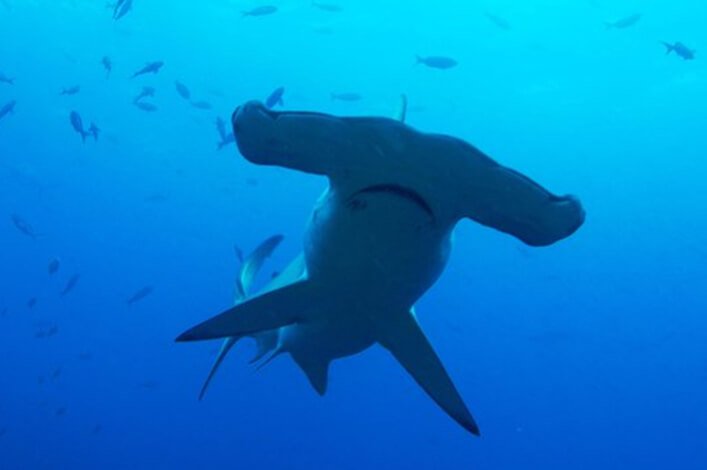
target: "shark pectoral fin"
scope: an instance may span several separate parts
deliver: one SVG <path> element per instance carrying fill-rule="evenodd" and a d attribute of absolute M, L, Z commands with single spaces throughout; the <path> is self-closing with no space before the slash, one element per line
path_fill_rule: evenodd
<path fill-rule="evenodd" d="M 326 393 L 328 382 L 328 373 L 329 363 L 328 361 L 315 358 L 308 358 L 300 354 L 291 353 L 293 359 L 306 375 L 310 383 L 317 393 L 322 396 Z"/>
<path fill-rule="evenodd" d="M 218 369 L 228 353 L 240 338 L 241 337 L 230 337 L 225 339 L 211 368 L 208 375 L 203 384 L 199 394 L 199 400 L 202 400 L 211 381 L 215 375 Z"/>
<path fill-rule="evenodd" d="M 309 312 L 317 308 L 316 291 L 308 281 L 301 281 L 250 299 L 184 332 L 176 340 L 180 342 L 213 339 L 252 334 L 293 324 L 306 318 Z"/>
<path fill-rule="evenodd" d="M 479 435 L 479 429 L 463 400 L 441 362 L 411 313 L 406 312 L 392 316 L 385 316 L 375 321 L 376 334 L 378 342 L 391 353 L 425 391 L 444 411 L 464 428 L 475 435 Z"/>

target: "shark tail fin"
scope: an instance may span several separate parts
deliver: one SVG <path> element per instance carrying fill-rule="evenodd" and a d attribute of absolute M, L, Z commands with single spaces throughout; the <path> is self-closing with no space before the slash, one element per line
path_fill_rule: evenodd
<path fill-rule="evenodd" d="M 324 360 L 318 359 L 307 358 L 301 355 L 292 353 L 293 359 L 306 375 L 310 383 L 317 393 L 321 396 L 325 395 L 328 384 L 328 374 L 329 362 Z"/>
<path fill-rule="evenodd" d="M 411 312 L 404 312 L 389 316 L 378 317 L 374 326 L 378 342 L 391 353 L 431 398 L 451 417 L 465 429 L 475 435 L 479 435 L 479 429 L 472 416 L 440 360 L 419 326 L 415 318 Z"/>
<path fill-rule="evenodd" d="M 326 306 L 320 305 L 318 291 L 309 281 L 301 281 L 250 299 L 182 333 L 176 340 L 180 342 L 214 339 L 253 334 L 294 324 L 306 320 L 310 313 Z"/>
<path fill-rule="evenodd" d="M 661 45 L 662 43 L 666 48 L 666 55 L 671 53 L 674 49 L 674 46 L 671 44 L 667 42 L 663 41 L 661 41 Z"/>
<path fill-rule="evenodd" d="M 199 400 L 201 401 L 205 395 L 206 391 L 217 371 L 220 366 L 228 353 L 241 337 L 230 337 L 225 339 L 211 368 L 208 375 L 203 384 L 199 394 Z"/>

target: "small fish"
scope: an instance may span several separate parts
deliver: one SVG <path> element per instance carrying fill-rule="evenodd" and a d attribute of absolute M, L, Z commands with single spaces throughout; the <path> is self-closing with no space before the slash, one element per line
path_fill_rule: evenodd
<path fill-rule="evenodd" d="M 143 67 L 137 71 L 132 75 L 132 78 L 135 78 L 141 75 L 152 73 L 153 74 L 157 74 L 164 65 L 164 61 L 154 61 L 148 63 Z"/>
<path fill-rule="evenodd" d="M 75 132 L 77 132 L 81 136 L 83 144 L 84 142 L 85 144 L 86 138 L 89 134 L 84 128 L 83 124 L 82 119 L 79 113 L 73 110 L 70 114 L 70 121 L 71 125 Z"/>
<path fill-rule="evenodd" d="M 80 85 L 74 85 L 72 86 L 63 88 L 60 94 L 60 95 L 65 96 L 63 95 L 70 96 L 75 95 L 79 93 L 81 89 Z"/>
<path fill-rule="evenodd" d="M 134 104 L 137 108 L 143 111 L 148 112 L 154 112 L 158 110 L 157 106 L 151 103 L 149 103 L 141 101 L 138 101 L 134 103 Z"/>
<path fill-rule="evenodd" d="M 328 26 L 320 25 L 316 26 L 315 25 L 312 29 L 313 32 L 322 35 L 330 35 L 334 33 L 334 29 Z"/>
<path fill-rule="evenodd" d="M 226 126 L 225 122 L 221 117 L 217 117 L 216 121 L 216 125 L 220 140 L 217 145 L 218 145 L 218 150 L 220 150 L 224 147 L 230 144 L 235 143 L 235 137 L 233 132 L 226 132 Z"/>
<path fill-rule="evenodd" d="M 68 411 L 66 407 L 62 406 L 62 407 L 57 408 L 54 413 L 56 417 L 62 417 L 66 415 L 67 411 Z"/>
<path fill-rule="evenodd" d="M 60 367 L 56 367 L 52 372 L 50 376 L 51 379 L 55 381 L 55 380 L 59 379 L 62 373 L 62 368 Z"/>
<path fill-rule="evenodd" d="M 148 296 L 153 293 L 154 289 L 152 286 L 145 286 L 138 290 L 126 300 L 127 305 L 132 305 L 142 300 Z"/>
<path fill-rule="evenodd" d="M 271 109 L 277 105 L 284 106 L 284 102 L 283 97 L 285 91 L 285 87 L 279 87 L 273 91 L 267 98 L 265 102 L 266 107 Z"/>
<path fill-rule="evenodd" d="M 226 125 L 225 121 L 220 117 L 217 117 L 215 122 L 217 130 L 218 133 L 221 140 L 225 140 L 227 136 Z"/>
<path fill-rule="evenodd" d="M 511 25 L 506 19 L 494 14 L 489 12 L 484 12 L 484 16 L 496 26 L 501 29 L 506 31 L 511 30 Z"/>
<path fill-rule="evenodd" d="M 59 329 L 57 325 L 51 325 L 47 330 L 41 329 L 36 332 L 34 336 L 35 338 L 39 339 L 48 338 L 54 336 L 58 333 Z"/>
<path fill-rule="evenodd" d="M 696 51 L 690 49 L 681 42 L 676 42 L 672 44 L 665 42 L 661 42 L 666 48 L 666 54 L 673 52 L 677 55 L 685 60 L 693 60 L 695 57 Z"/>
<path fill-rule="evenodd" d="M 624 29 L 632 26 L 636 24 L 642 18 L 642 14 L 637 13 L 619 19 L 612 22 L 605 21 L 606 29 Z"/>
<path fill-rule="evenodd" d="M 343 7 L 339 5 L 330 3 L 321 3 L 313 1 L 312 4 L 313 7 L 326 12 L 333 13 L 338 13 L 343 11 Z"/>
<path fill-rule="evenodd" d="M 158 193 L 152 193 L 144 198 L 144 202 L 156 203 L 166 202 L 167 198 L 164 194 Z"/>
<path fill-rule="evenodd" d="M 59 295 L 64 296 L 70 293 L 76 286 L 80 278 L 80 274 L 74 274 L 67 282 L 64 288 Z"/>
<path fill-rule="evenodd" d="M 346 92 L 342 93 L 331 93 L 330 96 L 332 101 L 337 101 L 354 102 L 359 101 L 363 98 L 360 94 L 352 92 Z"/>
<path fill-rule="evenodd" d="M 228 134 L 227 134 L 224 139 L 221 140 L 217 145 L 217 149 L 220 150 L 224 148 L 226 146 L 231 144 L 235 144 L 235 137 L 233 133 L 232 132 Z"/>
<path fill-rule="evenodd" d="M 242 264 L 245 258 L 244 253 L 240 247 L 238 245 L 234 244 L 233 249 L 234 247 L 234 252 L 238 261 Z"/>
<path fill-rule="evenodd" d="M 96 435 L 100 433 L 102 430 L 102 426 L 101 424 L 97 424 L 92 428 L 91 433 L 92 435 Z"/>
<path fill-rule="evenodd" d="M 175 86 L 178 94 L 184 99 L 188 101 L 191 97 L 191 93 L 188 87 L 182 83 L 178 81 L 175 81 Z"/>
<path fill-rule="evenodd" d="M 205 101 L 192 101 L 191 104 L 194 108 L 202 110 L 208 110 L 212 109 L 212 105 L 209 102 Z"/>
<path fill-rule="evenodd" d="M 49 275 L 53 275 L 58 272 L 61 263 L 59 258 L 55 257 L 56 258 L 51 259 L 47 267 Z"/>
<path fill-rule="evenodd" d="M 116 21 L 123 17 L 131 10 L 133 1 L 131 0 L 117 0 L 117 1 L 114 7 L 113 15 L 113 19 Z"/>
<path fill-rule="evenodd" d="M 14 113 L 14 109 L 16 105 L 16 101 L 12 100 L 4 105 L 0 108 L 0 120 L 4 118 L 6 116 L 12 113 Z"/>
<path fill-rule="evenodd" d="M 11 215 L 11 219 L 15 227 L 23 234 L 33 239 L 37 239 L 39 235 L 34 229 L 31 224 L 26 221 L 23 217 L 16 213 Z"/>
<path fill-rule="evenodd" d="M 36 305 L 37 303 L 37 299 L 36 297 L 32 297 L 27 301 L 26 305 L 29 309 L 33 309 Z"/>
<path fill-rule="evenodd" d="M 5 73 L 0 72 L 0 83 L 4 83 L 10 85 L 14 85 L 15 78 L 10 78 L 4 74 Z"/>
<path fill-rule="evenodd" d="M 253 17 L 270 15 L 276 13 L 278 10 L 277 6 L 267 5 L 256 7 L 250 10 L 241 12 L 243 17 L 253 16 Z"/>
<path fill-rule="evenodd" d="M 449 57 L 441 56 L 433 56 L 423 57 L 418 55 L 416 58 L 416 64 L 422 64 L 426 66 L 431 68 L 442 69 L 449 69 L 454 67 L 458 65 L 458 62 L 456 60 Z"/>
<path fill-rule="evenodd" d="M 94 139 L 94 141 L 98 141 L 98 138 L 101 130 L 100 129 L 95 123 L 91 123 L 90 127 L 89 128 L 88 133 L 92 135 Z"/>
<path fill-rule="evenodd" d="M 112 70 L 112 62 L 109 56 L 104 56 L 101 61 L 101 63 L 103 67 L 106 72 L 106 78 L 108 78 L 109 77 Z"/>
<path fill-rule="evenodd" d="M 135 103 L 147 97 L 154 97 L 156 90 L 154 87 L 150 86 L 144 86 L 138 95 L 133 99 L 133 103 Z"/>
<path fill-rule="evenodd" d="M 158 382 L 154 380 L 145 380 L 143 381 L 138 383 L 138 387 L 146 389 L 151 390 L 157 389 L 159 386 L 159 382 Z"/>
<path fill-rule="evenodd" d="M 92 353 L 88 351 L 82 351 L 78 356 L 79 360 L 86 361 L 91 360 L 93 357 Z"/>

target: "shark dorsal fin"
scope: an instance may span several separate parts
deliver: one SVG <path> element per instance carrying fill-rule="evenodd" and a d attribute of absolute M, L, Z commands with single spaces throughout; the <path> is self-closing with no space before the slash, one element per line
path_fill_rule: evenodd
<path fill-rule="evenodd" d="M 407 96 L 405 94 L 401 94 L 399 103 L 393 118 L 401 123 L 405 123 L 406 119 L 407 112 L 408 102 Z"/>

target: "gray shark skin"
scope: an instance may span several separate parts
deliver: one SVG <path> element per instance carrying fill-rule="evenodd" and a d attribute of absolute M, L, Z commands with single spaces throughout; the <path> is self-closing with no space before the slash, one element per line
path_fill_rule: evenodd
<path fill-rule="evenodd" d="M 302 260 L 305 268 L 295 275 L 280 275 L 281 285 L 251 298 L 181 334 L 178 342 L 234 337 L 276 330 L 276 345 L 268 361 L 281 353 L 289 353 L 318 393 L 325 394 L 330 361 L 359 353 L 377 343 L 387 349 L 436 403 L 466 430 L 478 436 L 480 430 L 441 362 L 419 326 L 412 310 L 415 304 L 440 276 L 450 256 L 452 228 L 465 217 L 514 236 L 530 246 L 548 246 L 574 233 L 584 222 L 584 212 L 578 200 L 571 196 L 555 196 L 530 179 L 499 164 L 466 142 L 449 136 L 423 133 L 390 118 L 344 118 L 309 112 L 274 112 L 258 102 L 249 102 L 235 110 L 232 119 L 234 134 L 240 153 L 251 163 L 283 167 L 328 177 L 329 186 L 315 206 L 306 228 Z"/>

